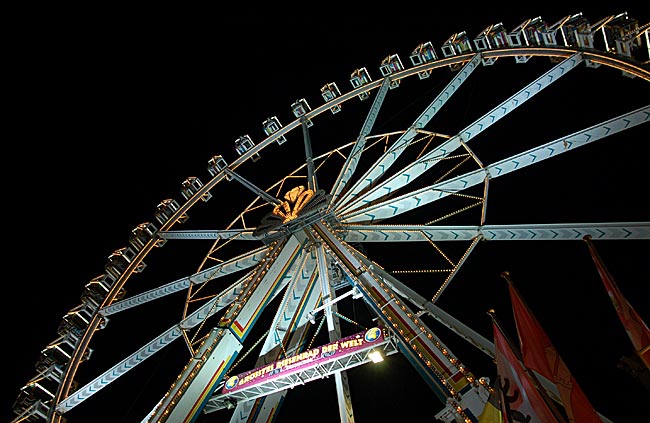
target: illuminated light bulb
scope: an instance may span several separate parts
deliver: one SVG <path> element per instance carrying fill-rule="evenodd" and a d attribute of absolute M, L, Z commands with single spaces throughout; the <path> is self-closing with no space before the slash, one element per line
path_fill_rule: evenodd
<path fill-rule="evenodd" d="M 378 363 L 384 360 L 383 356 L 380 351 L 374 349 L 369 352 L 368 357 L 374 363 Z"/>

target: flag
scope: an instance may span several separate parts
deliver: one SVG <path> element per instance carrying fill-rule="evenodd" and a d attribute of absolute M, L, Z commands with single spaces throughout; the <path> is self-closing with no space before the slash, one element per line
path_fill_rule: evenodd
<path fill-rule="evenodd" d="M 587 235 L 583 238 L 587 243 L 592 257 L 609 296 L 620 319 L 635 349 L 637 354 L 646 366 L 650 369 L 650 330 L 645 323 L 626 299 L 615 283 L 614 279 L 605 266 L 594 246 L 590 236 Z"/>
<path fill-rule="evenodd" d="M 518 421 L 532 423 L 554 423 L 558 421 L 540 393 L 507 339 L 493 317 L 493 325 L 495 348 L 495 357 L 497 368 L 497 378 L 496 383 L 501 392 L 501 411 L 505 421 Z"/>
<path fill-rule="evenodd" d="M 490 394 L 483 410 L 478 419 L 478 423 L 504 423 L 501 411 L 500 397 L 501 397 L 498 380 L 495 385 L 494 389 Z"/>
<path fill-rule="evenodd" d="M 535 371 L 553 382 L 557 387 L 568 418 L 569 422 L 588 423 L 594 422 L 603 423 L 601 419 L 571 373 L 541 326 L 528 307 L 521 298 L 507 275 L 504 275 L 508 281 L 510 294 L 520 345 L 523 363 L 527 368 Z"/>

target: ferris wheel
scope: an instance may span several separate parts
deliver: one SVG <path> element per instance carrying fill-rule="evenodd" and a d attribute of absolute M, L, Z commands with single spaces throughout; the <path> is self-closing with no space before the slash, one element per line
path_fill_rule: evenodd
<path fill-rule="evenodd" d="M 540 18 L 528 19 L 509 31 L 503 24 L 489 25 L 475 37 L 461 31 L 438 43 L 425 40 L 404 54 L 389 53 L 374 72 L 365 67 L 354 69 L 345 85 L 332 81 L 320 87 L 318 107 L 311 98 L 297 98 L 290 106 L 290 116 L 272 115 L 259 124 L 263 139 L 244 133 L 234 141 L 236 160 L 217 154 L 207 159 L 202 174 L 182 180 L 179 198 L 162 199 L 150 220 L 132 229 L 127 246 L 113 251 L 100 275 L 87 283 L 79 305 L 65 315 L 53 342 L 44 348 L 34 376 L 19 393 L 14 408 L 16 421 L 74 422 L 74 414 L 86 407 L 101 410 L 100 399 L 133 383 L 156 380 L 142 422 L 191 422 L 210 416 L 214 421 L 265 422 L 277 418 L 286 399 L 300 389 L 327 382 L 341 422 L 355 422 L 354 373 L 379 357 L 401 357 L 432 398 L 431 415 L 444 422 L 476 422 L 491 392 L 490 378 L 476 372 L 452 346 L 462 342 L 490 362 L 494 355 L 493 340 L 443 306 L 447 295 L 462 303 L 469 289 L 455 284 L 478 252 L 499 243 L 579 243 L 587 234 L 595 240 L 646 241 L 650 238 L 650 222 L 621 210 L 613 217 L 579 213 L 564 221 L 532 221 L 524 213 L 504 222 L 505 208 L 515 211 L 521 192 L 504 193 L 509 179 L 562 176 L 564 157 L 579 157 L 605 143 L 613 155 L 643 132 L 649 119 L 649 28 L 624 13 L 593 22 L 579 13 L 550 24 Z M 607 108 L 584 104 L 588 112 L 571 109 L 567 93 L 592 91 L 614 79 L 635 95 Z M 479 78 L 485 109 L 470 110 Z"/>

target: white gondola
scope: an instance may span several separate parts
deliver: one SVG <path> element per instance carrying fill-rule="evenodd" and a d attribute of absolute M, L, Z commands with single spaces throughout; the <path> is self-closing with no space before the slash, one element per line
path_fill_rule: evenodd
<path fill-rule="evenodd" d="M 352 85 L 355 89 L 363 86 L 369 84 L 372 80 L 366 68 L 364 67 L 362 68 L 355 69 L 352 73 L 350 77 L 350 81 Z M 363 92 L 358 95 L 359 100 L 366 100 L 369 96 L 368 92 Z"/>
<path fill-rule="evenodd" d="M 336 98 L 340 96 L 340 91 L 338 87 L 335 82 L 331 82 L 324 85 L 321 89 L 321 94 L 325 102 L 329 102 Z M 341 109 L 341 105 L 337 105 L 330 108 L 330 110 L 333 114 L 338 113 Z"/>
<path fill-rule="evenodd" d="M 397 54 L 392 54 L 383 59 L 380 66 L 380 71 L 382 76 L 386 77 L 392 74 L 400 71 L 404 69 L 404 67 L 401 60 Z M 389 86 L 390 90 L 399 87 L 400 81 L 398 80 L 391 80 Z"/>
<path fill-rule="evenodd" d="M 223 156 L 219 155 L 214 155 L 208 162 L 208 167 L 207 169 L 210 175 L 214 177 L 216 176 L 228 166 L 228 165 Z M 232 180 L 232 176 L 226 174 L 226 178 L 228 181 Z"/>
<path fill-rule="evenodd" d="M 191 176 L 193 177 L 189 177 L 182 182 L 181 194 L 187 201 L 195 194 L 200 190 L 203 184 L 199 178 L 195 176 Z M 210 192 L 207 192 L 201 196 L 201 200 L 205 202 L 209 201 L 212 196 Z"/>
<path fill-rule="evenodd" d="M 311 108 L 305 98 L 301 98 L 292 103 L 291 108 L 293 113 L 296 118 L 305 118 L 305 122 L 307 127 L 311 127 L 313 124 L 312 120 L 306 117 L 311 110 Z"/>
<path fill-rule="evenodd" d="M 420 44 L 411 52 L 410 59 L 413 66 L 419 66 L 419 65 L 437 60 L 437 55 L 433 46 L 431 42 L 429 41 Z M 422 79 L 428 78 L 432 72 L 429 70 L 424 70 L 418 73 L 419 78 Z"/>
<path fill-rule="evenodd" d="M 280 130 L 282 126 L 279 120 L 275 115 L 266 119 L 263 123 L 263 128 L 264 132 L 268 137 Z M 283 134 L 276 139 L 277 144 L 280 145 L 286 142 L 286 138 Z"/>
<path fill-rule="evenodd" d="M 444 57 L 450 57 L 459 55 L 473 51 L 471 43 L 467 34 L 465 31 L 463 31 L 454 34 L 449 37 L 441 47 Z M 456 71 L 463 66 L 459 64 L 450 64 L 449 66 L 452 71 Z"/>
<path fill-rule="evenodd" d="M 474 45 L 477 51 L 499 48 L 509 47 L 507 33 L 502 23 L 488 26 L 474 38 Z M 492 57 L 488 58 L 483 58 L 482 61 L 483 65 L 491 65 L 495 63 L 497 59 L 496 57 Z"/>
<path fill-rule="evenodd" d="M 156 219 L 162 226 L 166 223 L 180 207 L 177 201 L 173 199 L 165 199 L 158 204 L 156 209 L 154 213 Z M 189 217 L 185 214 L 179 218 L 178 223 L 184 223 Z"/>
<path fill-rule="evenodd" d="M 255 144 L 249 135 L 243 135 L 238 138 L 235 142 L 235 149 L 239 156 L 243 155 L 255 146 Z M 255 162 L 260 159 L 259 153 L 254 153 L 250 158 Z"/>

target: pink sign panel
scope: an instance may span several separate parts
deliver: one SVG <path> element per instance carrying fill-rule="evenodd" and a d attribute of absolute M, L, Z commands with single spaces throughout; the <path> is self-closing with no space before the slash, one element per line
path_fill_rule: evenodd
<path fill-rule="evenodd" d="M 229 378 L 222 389 L 222 393 L 226 394 L 257 385 L 301 370 L 315 365 L 325 363 L 370 347 L 372 345 L 379 344 L 384 340 L 383 331 L 379 328 L 375 327 L 338 340 L 271 363 Z"/>

